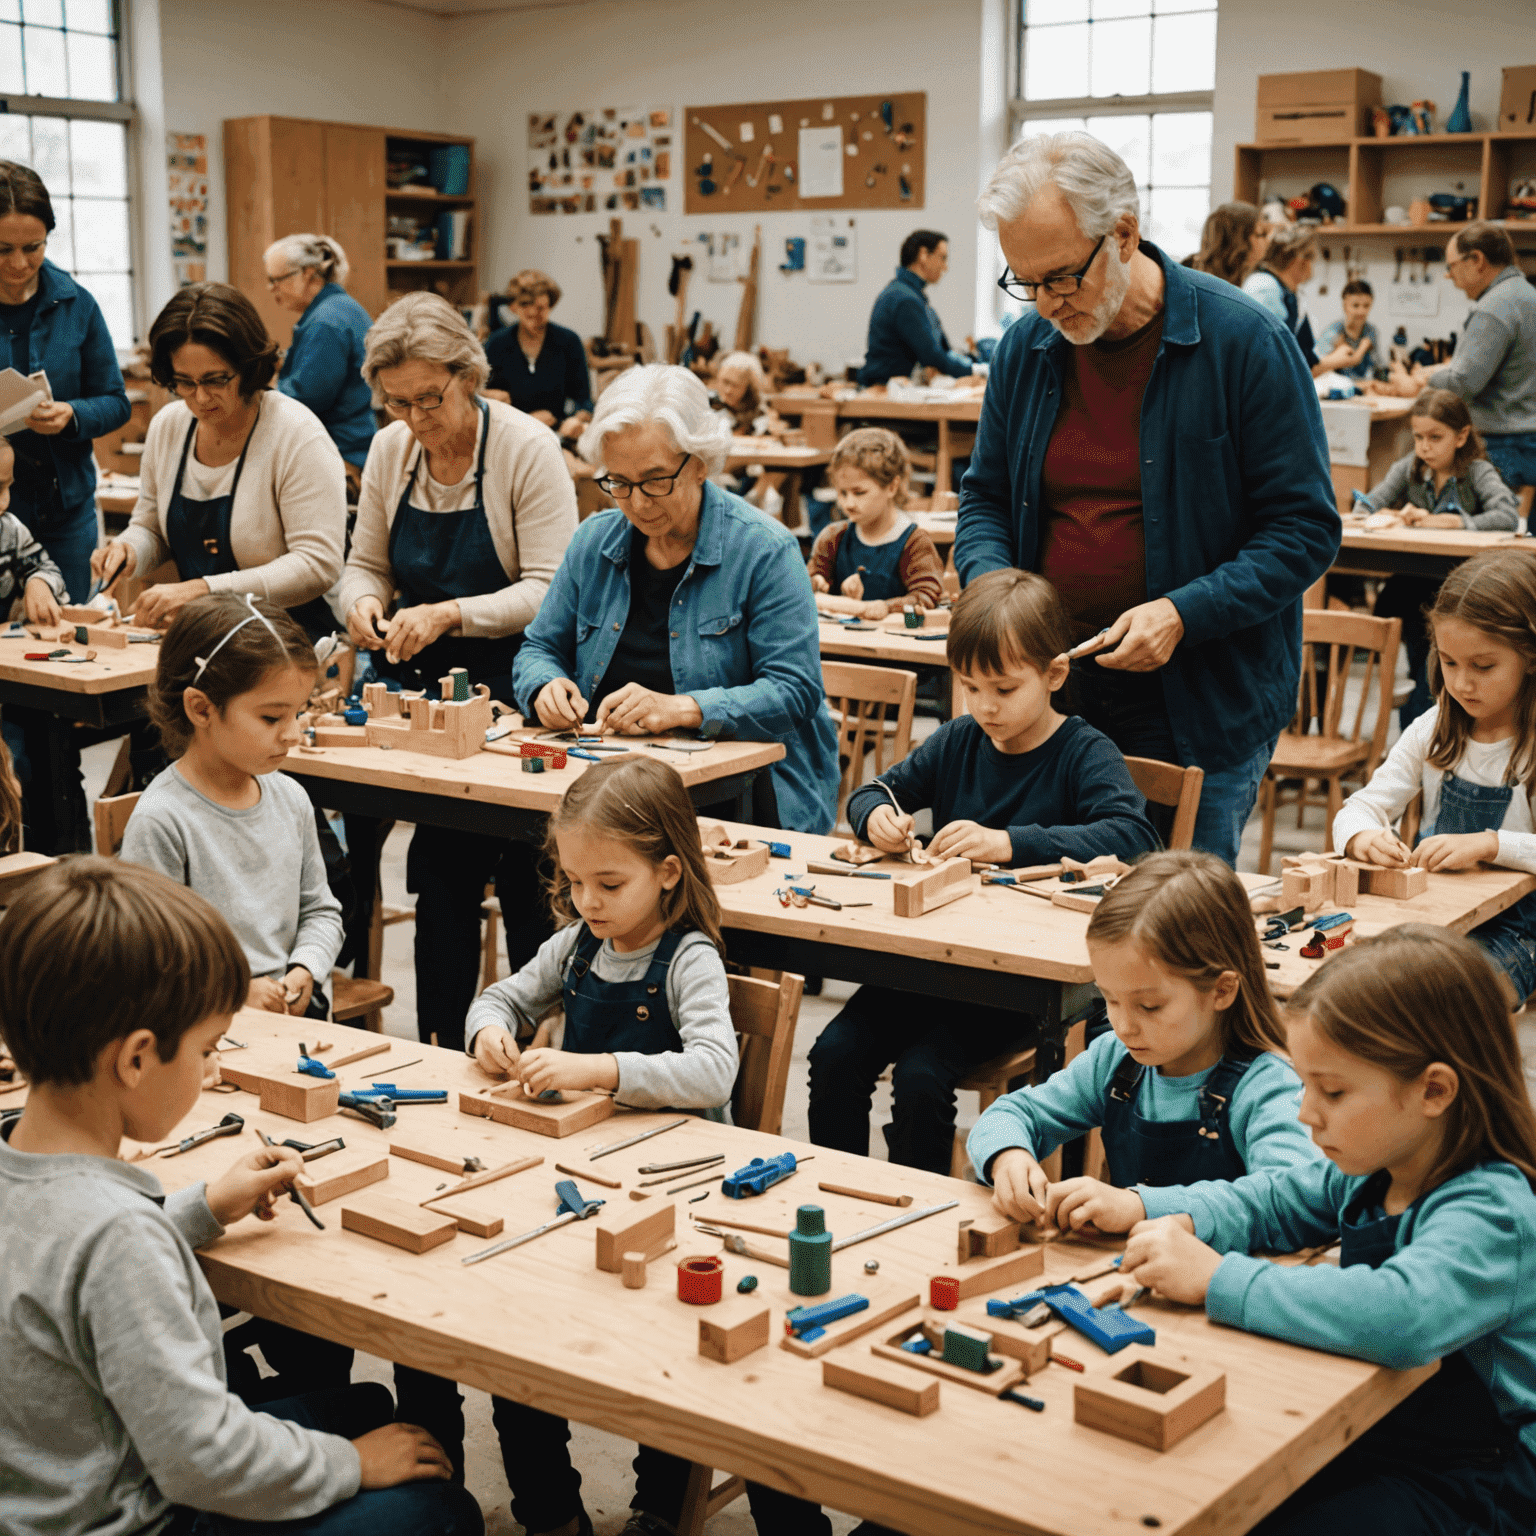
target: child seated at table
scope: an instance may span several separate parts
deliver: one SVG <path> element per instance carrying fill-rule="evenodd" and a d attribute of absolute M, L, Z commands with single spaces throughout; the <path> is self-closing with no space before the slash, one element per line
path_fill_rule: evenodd
<path fill-rule="evenodd" d="M 204 1070 L 250 982 L 245 955 L 225 920 L 197 894 L 148 869 L 89 856 L 65 861 L 32 880 L 0 923 L 0 1031 L 30 1087 L 22 1117 L 0 1130 L 0 1343 L 8 1380 L 0 1401 L 3 1526 L 9 1536 L 96 1532 L 223 1536 L 254 1529 L 317 1536 L 472 1536 L 483 1528 L 476 1502 L 450 1481 L 447 1457 L 423 1430 L 391 1423 L 388 1393 L 374 1384 L 249 1409 L 226 1389 L 218 1307 L 193 1253 L 249 1213 L 269 1221 L 280 1215 L 273 1202 L 304 1169 L 292 1149 L 253 1146 L 219 1179 L 164 1194 L 153 1163 L 120 1161 L 121 1142 L 163 1143 L 198 1105 Z"/>
<path fill-rule="evenodd" d="M 861 428 L 840 439 L 827 468 L 843 520 L 829 525 L 817 537 L 807 566 L 820 610 L 877 619 L 907 603 L 925 609 L 936 607 L 942 595 L 943 563 L 930 536 L 902 513 L 911 465 L 903 442 L 894 432 L 881 428 Z"/>
<path fill-rule="evenodd" d="M 1158 839 L 1118 748 L 1080 717 L 1059 714 L 1052 698 L 1069 676 L 1070 625 L 1056 590 L 1039 575 L 1005 568 L 971 582 L 954 608 L 945 653 L 971 713 L 946 722 L 906 759 L 851 795 L 847 814 L 855 835 L 888 852 L 904 852 L 912 841 L 915 811 L 930 807 L 937 831 L 927 851 L 936 861 L 953 857 L 1022 866 L 1110 854 L 1129 859 L 1156 846 Z M 893 1063 L 894 1117 L 885 1131 L 891 1162 L 947 1173 L 951 1162 L 957 1081 L 976 1064 L 1029 1043 L 1034 1029 L 1020 1013 L 989 1007 L 946 1008 L 935 1000 L 883 987 L 864 986 L 824 1030 L 810 1051 L 810 1130 L 813 1143 L 868 1156 L 870 1097 L 879 1074 Z"/>
<path fill-rule="evenodd" d="M 1492 550 L 1476 556 L 1453 569 L 1441 587 L 1427 616 L 1433 644 L 1428 673 L 1438 702 L 1404 731 L 1368 783 L 1345 802 L 1333 823 L 1333 845 L 1351 858 L 1388 867 L 1418 866 L 1431 871 L 1470 869 L 1482 862 L 1536 874 L 1536 832 L 1532 812 L 1532 786 L 1536 778 L 1536 561 L 1519 552 Z M 1512 1008 L 1536 991 L 1536 895 L 1528 895 L 1471 932 L 1503 975 Z M 1422 794 L 1419 840 L 1411 850 L 1392 829 L 1414 798 Z"/>
<path fill-rule="evenodd" d="M 28 528 L 8 509 L 15 476 L 15 452 L 8 438 L 0 437 L 0 604 L 7 619 L 22 619 L 38 627 L 60 623 L 60 604 L 69 600 L 62 573 Z"/>
<path fill-rule="evenodd" d="M 1164 852 L 1150 855 L 1106 893 L 1088 924 L 1087 941 L 1095 982 L 1103 994 L 1113 1032 L 1102 1034 L 1066 1067 L 1043 1082 L 1002 1097 L 977 1120 L 967 1147 L 979 1179 L 993 1186 L 996 1205 L 1008 1217 L 1062 1230 L 1126 1231 L 1145 1215 L 1137 1187 L 1191 1183 L 1295 1166 L 1320 1156 L 1294 1115 L 1299 1080 L 1280 1055 L 1284 1039 L 1245 889 L 1228 865 L 1205 852 Z M 1050 1184 L 1040 1161 L 1063 1142 L 1101 1127 L 1110 1182 L 1076 1177 Z"/>
<path fill-rule="evenodd" d="M 1148 1220 L 1134 1228 L 1120 1265 L 1125 1275 L 1171 1302 L 1203 1306 L 1214 1322 L 1401 1371 L 1439 1363 L 1439 1369 L 1252 1529 L 1252 1536 L 1354 1536 L 1363 1531 L 1471 1536 L 1523 1536 L 1536 1526 L 1536 1128 L 1518 1040 L 1493 969 L 1476 945 L 1443 929 L 1409 923 L 1359 941 L 1319 968 L 1289 1001 L 1286 1047 L 1304 1086 L 1299 1116 L 1327 1157 L 1264 1176 L 1145 1191 Z M 1339 1264 L 1280 1266 L 1252 1252 L 1283 1253 L 1340 1242 Z"/>
<path fill-rule="evenodd" d="M 1367 320 L 1373 305 L 1373 290 L 1364 279 L 1351 279 L 1341 291 L 1343 318 L 1326 326 L 1318 342 L 1319 366 L 1358 380 L 1372 379 L 1377 368 L 1386 366 L 1386 359 L 1380 354 L 1378 332 Z"/>

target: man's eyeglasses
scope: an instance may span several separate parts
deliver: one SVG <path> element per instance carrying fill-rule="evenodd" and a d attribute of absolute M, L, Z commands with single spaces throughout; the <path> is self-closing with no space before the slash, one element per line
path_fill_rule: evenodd
<path fill-rule="evenodd" d="M 1054 277 L 1038 283 L 1023 281 L 1007 271 L 998 279 L 997 286 L 1012 297 L 1033 302 L 1041 290 L 1054 297 L 1070 297 L 1078 292 L 1086 275 L 1109 237 L 1107 232 L 1099 240 L 1085 263 L 1075 272 Z"/>
<path fill-rule="evenodd" d="M 596 485 L 607 494 L 621 500 L 626 500 L 637 487 L 645 496 L 653 499 L 669 495 L 692 455 L 686 454 L 677 469 L 669 476 L 648 477 L 640 482 L 631 482 L 618 477 L 604 476 L 597 478 Z"/>
<path fill-rule="evenodd" d="M 237 379 L 238 375 L 230 372 L 208 374 L 195 380 L 173 375 L 171 386 L 175 393 L 183 397 L 190 396 L 201 390 L 211 393 L 222 391 Z"/>
<path fill-rule="evenodd" d="M 444 401 L 443 393 L 433 392 L 410 399 L 391 397 L 385 397 L 384 402 L 385 408 L 393 414 L 399 416 L 405 416 L 414 408 L 426 412 L 438 411 Z"/>

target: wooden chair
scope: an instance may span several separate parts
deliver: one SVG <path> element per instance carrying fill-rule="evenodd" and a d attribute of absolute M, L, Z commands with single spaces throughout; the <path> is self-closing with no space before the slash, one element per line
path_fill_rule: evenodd
<path fill-rule="evenodd" d="M 1205 772 L 1198 767 L 1183 768 L 1153 759 L 1127 757 L 1125 761 L 1133 781 L 1148 802 L 1173 808 L 1175 813 L 1167 842 L 1169 850 L 1191 849 Z"/>
<path fill-rule="evenodd" d="M 1401 622 L 1352 613 L 1305 609 L 1303 613 L 1303 648 L 1298 707 L 1291 729 L 1281 735 L 1261 787 L 1259 804 L 1263 816 L 1258 871 L 1269 873 L 1281 781 L 1300 780 L 1303 798 L 1311 781 L 1320 781 L 1327 789 L 1327 821 L 1324 850 L 1332 850 L 1332 825 L 1343 800 L 1341 780 L 1347 775 L 1367 780 L 1383 757 L 1393 704 L 1393 685 Z M 1358 658 L 1364 658 L 1364 673 L 1352 722 L 1343 724 L 1347 686 Z M 1363 734 L 1373 679 L 1377 682 L 1377 714 L 1369 737 Z M 1320 673 L 1324 698 L 1318 698 Z"/>
<path fill-rule="evenodd" d="M 119 857 L 128 820 L 140 797 L 139 791 L 128 794 L 97 798 L 92 808 L 96 850 L 101 857 Z"/>
<path fill-rule="evenodd" d="M 837 820 L 841 822 L 849 795 L 863 782 L 866 764 L 873 748 L 874 774 L 903 760 L 910 752 L 917 679 L 915 671 L 824 660 L 822 666 L 825 688 L 839 732 L 839 757 L 845 761 L 838 791 Z"/>

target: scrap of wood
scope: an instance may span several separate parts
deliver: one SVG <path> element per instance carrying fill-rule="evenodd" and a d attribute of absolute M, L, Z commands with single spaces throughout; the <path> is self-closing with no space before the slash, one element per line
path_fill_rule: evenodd
<path fill-rule="evenodd" d="M 869 1283 L 875 1277 L 865 1276 L 857 1292 L 870 1300 L 870 1307 L 827 1325 L 821 1337 L 808 1341 L 787 1333 L 780 1341 L 780 1347 L 803 1358 L 818 1358 L 838 1346 L 849 1342 L 905 1313 L 916 1309 L 920 1303 L 917 1294 L 892 1283 L 878 1287 Z M 790 1306 L 802 1305 L 802 1298 L 790 1297 Z"/>
<path fill-rule="evenodd" d="M 902 1364 L 879 1358 L 861 1359 L 850 1353 L 845 1356 L 824 1359 L 822 1365 L 824 1385 L 920 1418 L 932 1413 L 939 1408 L 939 1381 L 933 1378 L 925 1379 Z"/>
<path fill-rule="evenodd" d="M 1021 1245 L 1021 1224 L 994 1212 L 982 1217 L 962 1219 L 959 1224 L 958 1261 L 963 1264 L 974 1258 L 996 1258 L 1011 1253 Z"/>
<path fill-rule="evenodd" d="M 935 1274 L 956 1281 L 960 1301 L 1013 1286 L 1044 1273 L 1044 1248 L 1033 1244 L 993 1258 L 970 1259 L 966 1263 L 942 1266 Z"/>
<path fill-rule="evenodd" d="M 221 1077 L 246 1091 L 257 1094 L 263 1111 L 303 1123 L 307 1123 L 336 1114 L 339 1108 L 340 1083 L 335 1079 L 323 1080 L 294 1072 L 263 1071 L 232 1063 L 226 1058 L 220 1061 Z"/>
<path fill-rule="evenodd" d="M 850 839 L 837 844 L 831 851 L 831 858 L 837 862 L 858 866 L 877 862 L 886 856 L 882 850 Z"/>
<path fill-rule="evenodd" d="M 367 1045 L 331 1061 L 327 1064 L 334 1070 L 388 1051 L 392 1048 L 392 1042 L 385 1041 Z"/>
<path fill-rule="evenodd" d="M 593 1171 L 589 1168 L 581 1168 L 556 1162 L 556 1171 L 612 1189 L 622 1189 L 622 1182 Z"/>
<path fill-rule="evenodd" d="M 761 874 L 769 867 L 770 851 L 765 842 L 753 844 L 744 838 L 726 847 L 706 845 L 704 862 L 712 884 L 736 884 Z"/>
<path fill-rule="evenodd" d="M 637 1215 L 628 1215 L 617 1210 L 594 1218 L 595 1236 L 595 1264 L 599 1270 L 622 1274 L 625 1253 L 643 1253 L 648 1260 L 653 1259 L 675 1246 L 676 1202 L 669 1201 Z"/>
<path fill-rule="evenodd" d="M 511 1083 L 484 1090 L 460 1090 L 458 1104 L 459 1112 L 548 1136 L 562 1138 L 600 1123 L 614 1113 L 614 1102 L 611 1095 L 592 1092 L 567 1093 L 563 1103 L 542 1104 L 523 1094 L 520 1084 Z"/>
<path fill-rule="evenodd" d="M 504 1227 L 504 1217 L 476 1206 L 457 1205 L 451 1210 L 441 1210 L 435 1202 L 424 1202 L 424 1206 L 437 1214 L 450 1216 L 456 1224 L 459 1231 L 478 1238 L 491 1238 L 499 1235 Z M 447 1197 L 439 1196 L 439 1200 Z"/>
<path fill-rule="evenodd" d="M 941 861 L 918 879 L 893 882 L 893 906 L 896 917 L 917 918 L 973 892 L 971 862 L 963 857 Z"/>
<path fill-rule="evenodd" d="M 386 1179 L 389 1175 L 389 1155 L 370 1148 L 358 1149 L 348 1148 L 314 1164 L 306 1165 L 306 1171 L 294 1180 L 295 1185 L 312 1206 L 319 1206 Z"/>
<path fill-rule="evenodd" d="M 994 1369 L 984 1373 L 951 1364 L 941 1358 L 945 1324 L 924 1322 L 917 1325 L 933 1347 L 933 1354 L 921 1354 L 903 1350 L 899 1346 L 916 1332 L 917 1328 L 909 1326 L 872 1343 L 870 1348 L 873 1355 L 994 1396 L 1019 1384 L 1028 1378 L 1024 1363 L 1016 1357 L 999 1355 L 988 1346 L 988 1359 L 998 1363 Z"/>
<path fill-rule="evenodd" d="M 723 1364 L 730 1364 L 769 1344 L 772 1312 L 770 1308 L 744 1297 L 727 1300 L 722 1308 L 713 1310 L 699 1319 L 698 1354 Z"/>
<path fill-rule="evenodd" d="M 452 1188 L 438 1192 L 420 1204 L 425 1205 L 473 1190 L 542 1164 L 545 1159 L 541 1156 L 527 1156 L 504 1165 L 468 1176 Z"/>
<path fill-rule="evenodd" d="M 399 1247 L 411 1253 L 420 1254 L 451 1240 L 459 1228 L 452 1217 L 423 1210 L 387 1196 L 362 1196 L 356 1204 L 342 1206 L 341 1221 L 343 1229 Z"/>
<path fill-rule="evenodd" d="M 913 1204 L 913 1197 L 909 1195 L 893 1195 L 881 1192 L 851 1187 L 828 1182 L 819 1182 L 817 1187 L 820 1191 L 837 1194 L 898 1207 L 907 1207 Z"/>

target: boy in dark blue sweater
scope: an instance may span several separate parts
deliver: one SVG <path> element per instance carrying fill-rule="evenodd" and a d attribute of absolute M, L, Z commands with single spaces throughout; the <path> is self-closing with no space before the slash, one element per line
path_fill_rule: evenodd
<path fill-rule="evenodd" d="M 1038 575 L 1010 569 L 991 572 L 969 585 L 953 612 L 946 655 L 971 713 L 945 723 L 909 757 L 851 796 L 847 814 L 857 836 L 891 853 L 907 848 L 917 810 L 930 806 L 936 831 L 928 851 L 935 857 L 1027 866 L 1068 856 L 1083 861 L 1105 853 L 1129 859 L 1159 844 L 1123 758 L 1108 738 L 1078 717 L 1059 714 L 1051 699 L 1069 675 L 1070 626 L 1056 591 Z M 955 1120 L 955 1084 L 978 1063 L 1026 1044 L 1033 1031 L 1018 1013 L 972 1006 L 940 1016 L 931 999 L 866 985 L 825 1029 L 810 1052 L 810 1135 L 814 1143 L 866 1156 L 873 1083 L 893 1061 L 894 1116 L 885 1133 L 891 1162 L 948 1173 Z"/>

